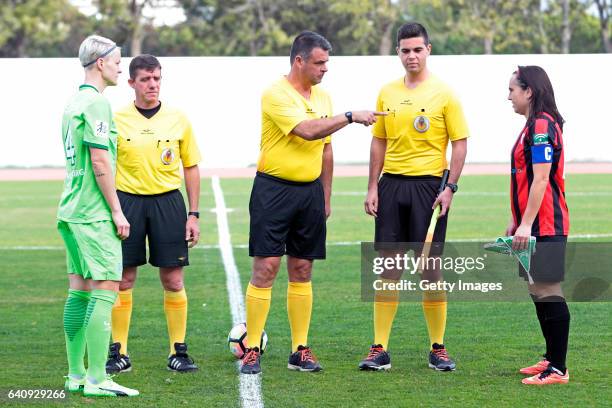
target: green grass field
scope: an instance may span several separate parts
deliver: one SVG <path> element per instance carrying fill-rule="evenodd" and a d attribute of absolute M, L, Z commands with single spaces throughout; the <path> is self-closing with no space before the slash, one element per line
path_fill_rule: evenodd
<path fill-rule="evenodd" d="M 285 298 L 287 279 L 284 268 L 274 286 L 272 305 L 266 328 L 270 345 L 263 358 L 262 393 L 266 407 L 410 406 L 608 406 L 612 397 L 609 359 L 606 353 L 612 341 L 610 330 L 611 303 L 570 303 L 572 321 L 568 362 L 571 374 L 570 385 L 538 388 L 522 386 L 516 369 L 537 359 L 544 346 L 531 302 L 465 302 L 449 304 L 448 324 L 445 341 L 459 368 L 454 373 L 438 373 L 427 368 L 428 338 L 419 303 L 401 303 L 389 345 L 394 369 L 385 373 L 359 372 L 356 367 L 372 340 L 372 304 L 360 301 L 360 247 L 355 242 L 373 240 L 373 221 L 363 213 L 365 178 L 340 178 L 334 180 L 333 212 L 328 224 L 328 260 L 315 263 L 314 282 L 315 302 L 309 339 L 325 370 L 318 374 L 290 373 L 286 367 L 290 344 Z M 150 267 L 141 268 L 134 294 L 134 309 L 129 345 L 134 371 L 121 375 L 118 382 L 141 390 L 141 397 L 114 401 L 86 399 L 76 395 L 56 406 L 108 406 L 167 407 L 184 406 L 221 407 L 240 406 L 239 383 L 235 362 L 226 347 L 226 337 L 231 325 L 225 271 L 218 247 L 216 215 L 208 210 L 215 206 L 210 179 L 202 179 L 202 247 L 191 251 L 191 265 L 186 271 L 186 286 L 189 297 L 188 345 L 201 371 L 180 375 L 166 371 L 167 335 L 162 305 L 163 294 L 156 271 Z M 56 208 L 62 186 L 61 182 L 0 182 L 0 250 L 1 262 L 0 311 L 2 340 L 0 382 L 3 395 L 10 389 L 56 389 L 61 387 L 66 370 L 62 315 L 66 292 L 65 255 L 55 224 Z M 502 234 L 509 216 L 507 176 L 464 176 L 455 199 L 448 228 L 448 239 L 487 239 Z M 568 175 L 567 187 L 572 223 L 571 233 L 583 240 L 612 241 L 612 175 Z M 248 242 L 248 201 L 251 179 L 221 179 L 227 207 L 233 209 L 228 215 L 234 253 L 244 291 L 250 276 L 250 260 L 245 246 Z M 13 404 L 0 397 L 0 404 Z"/>

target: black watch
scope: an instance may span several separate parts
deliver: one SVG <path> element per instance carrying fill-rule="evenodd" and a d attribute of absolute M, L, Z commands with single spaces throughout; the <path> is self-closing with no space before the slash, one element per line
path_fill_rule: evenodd
<path fill-rule="evenodd" d="M 199 219 L 200 217 L 200 212 L 196 211 L 190 211 L 189 213 L 188 211 L 188 216 L 191 216 L 192 215 Z"/>
<path fill-rule="evenodd" d="M 353 112 L 349 111 L 344 113 L 345 117 L 349 120 L 348 121 L 349 124 L 353 122 L 352 113 Z"/>
<path fill-rule="evenodd" d="M 449 187 L 451 189 L 452 193 L 456 193 L 458 190 L 458 185 L 453 183 L 448 183 L 447 182 L 446 187 Z"/>

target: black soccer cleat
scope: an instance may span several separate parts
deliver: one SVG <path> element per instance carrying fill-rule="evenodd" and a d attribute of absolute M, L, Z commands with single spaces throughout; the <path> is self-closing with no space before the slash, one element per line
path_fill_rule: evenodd
<path fill-rule="evenodd" d="M 243 354 L 240 370 L 241 374 L 258 374 L 261 372 L 260 359 L 261 355 L 258 346 L 253 348 L 247 348 L 244 355 Z"/>
<path fill-rule="evenodd" d="M 369 370 L 376 371 L 387 370 L 391 368 L 391 363 L 389 354 L 385 351 L 381 344 L 371 345 L 368 356 L 359 363 L 359 370 Z"/>
<path fill-rule="evenodd" d="M 435 343 L 432 345 L 432 349 L 429 354 L 429 367 L 438 371 L 454 371 L 456 367 L 455 362 L 449 357 L 444 345 L 442 344 Z"/>
<path fill-rule="evenodd" d="M 128 372 L 132 370 L 132 367 L 130 359 L 128 355 L 120 354 L 121 345 L 118 341 L 109 345 L 109 350 L 108 359 L 106 363 L 106 372 L 109 374 L 118 374 L 124 372 Z"/>
<path fill-rule="evenodd" d="M 194 362 L 194 360 L 189 357 L 187 353 L 187 347 L 186 343 L 174 343 L 175 354 L 171 355 L 168 359 L 168 364 L 167 366 L 168 370 L 178 372 L 187 372 L 194 371 L 198 370 L 198 366 Z"/>
<path fill-rule="evenodd" d="M 299 345 L 297 351 L 289 356 L 288 369 L 297 371 L 306 372 L 317 372 L 323 369 L 312 352 L 310 347 L 306 346 Z"/>

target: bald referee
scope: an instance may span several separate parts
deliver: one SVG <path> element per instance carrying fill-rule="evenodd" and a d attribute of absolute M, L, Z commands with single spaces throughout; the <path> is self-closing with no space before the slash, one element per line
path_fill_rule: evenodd
<path fill-rule="evenodd" d="M 278 271 L 282 256 L 286 254 L 289 279 L 287 298 L 288 317 L 291 329 L 292 345 L 288 368 L 299 371 L 320 371 L 321 367 L 307 343 L 312 307 L 311 273 L 314 259 L 325 259 L 326 219 L 329 215 L 333 165 L 332 145 L 329 135 L 353 122 L 368 126 L 376 122 L 378 112 L 364 111 L 348 112 L 333 116 L 330 96 L 318 85 L 326 72 L 331 45 L 323 36 L 305 30 L 294 39 L 290 55 L 291 68 L 289 74 L 280 78 L 266 89 L 262 97 L 262 118 L 261 149 L 249 206 L 250 218 L 249 254 L 253 257 L 253 273 L 246 292 L 246 306 L 248 338 L 248 349 L 242 361 L 241 372 L 245 374 L 256 374 L 260 372 L 260 342 L 270 306 L 272 287 Z"/>
<path fill-rule="evenodd" d="M 427 69 L 427 59 L 432 49 L 426 29 L 420 23 L 408 23 L 401 26 L 397 33 L 397 52 L 406 74 L 382 87 L 377 100 L 377 109 L 390 112 L 388 116 L 373 127 L 368 193 L 364 204 L 366 213 L 375 217 L 375 240 L 377 248 L 388 250 L 400 242 L 421 243 L 425 241 L 427 231 L 435 206 L 442 206 L 432 242 L 444 242 L 449 210 L 464 163 L 467 150 L 468 129 L 460 102 L 450 88 Z M 384 370 L 392 367 L 387 349 L 393 321 L 398 307 L 398 291 L 381 291 L 376 293 L 374 301 L 374 341 L 366 358 L 358 364 L 361 370 Z M 422 305 L 430 340 L 429 367 L 441 371 L 453 371 L 456 363 L 449 357 L 444 342 L 447 310 L 446 293 L 442 291 L 424 291 Z M 446 152 L 449 141 L 452 147 L 449 179 L 442 193 L 437 195 L 443 172 L 447 167 Z M 434 282 L 441 279 L 440 272 L 432 269 L 424 271 L 422 278 Z M 402 271 L 390 271 L 382 275 L 383 279 L 398 281 Z M 438 255 L 440 246 L 433 246 L 430 256 Z M 421 251 L 417 245 L 415 252 Z"/>
<path fill-rule="evenodd" d="M 120 301 L 114 305 L 112 319 L 112 334 L 114 343 L 110 347 L 107 371 L 111 373 L 131 371 L 131 362 L 127 351 L 129 330 L 132 311 L 132 290 L 136 280 L 138 267 L 147 263 L 146 241 L 149 248 L 148 260 L 150 264 L 159 268 L 159 276 L 164 289 L 164 311 L 166 316 L 169 339 L 168 369 L 179 372 L 193 371 L 199 368 L 188 355 L 185 341 L 187 320 L 187 296 L 183 282 L 183 268 L 188 265 L 188 245 L 193 246 L 198 242 L 200 231 L 198 223 L 199 213 L 200 174 L 198 167 L 200 155 L 190 122 L 183 113 L 164 104 L 159 99 L 161 80 L 161 65 L 155 56 L 142 54 L 132 59 L 129 68 L 129 84 L 135 91 L 135 102 L 114 114 L 118 129 L 118 154 L 116 183 L 121 206 L 132 227 L 130 238 L 123 241 L 123 273 L 119 295 Z M 183 197 L 179 190 L 182 184 L 180 169 L 182 163 L 189 209 L 187 213 Z"/>

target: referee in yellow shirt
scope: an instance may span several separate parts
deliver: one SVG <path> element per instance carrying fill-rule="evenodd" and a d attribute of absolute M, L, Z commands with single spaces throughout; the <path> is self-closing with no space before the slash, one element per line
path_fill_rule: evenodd
<path fill-rule="evenodd" d="M 429 71 L 426 64 L 431 48 L 426 29 L 419 23 L 407 23 L 400 27 L 397 34 L 397 52 L 406 73 L 404 77 L 389 83 L 380 90 L 376 108 L 390 114 L 373 126 L 368 192 L 365 204 L 366 213 L 375 217 L 375 246 L 388 256 L 396 255 L 394 250 L 384 245 L 402 242 L 421 243 L 425 241 L 427 231 L 435 206 L 442 205 L 432 242 L 444 242 L 449 208 L 464 164 L 467 148 L 468 129 L 460 103 L 450 88 Z M 398 291 L 379 291 L 374 296 L 374 342 L 367 357 L 358 364 L 361 370 L 384 370 L 392 367 L 387 348 L 393 322 L 398 306 Z M 455 370 L 455 363 L 448 355 L 443 340 L 446 324 L 447 303 L 445 291 L 424 291 L 422 305 L 430 339 L 429 367 L 441 371 Z M 438 197 L 437 192 L 443 171 L 447 168 L 446 151 L 449 139 L 452 147 L 449 179 L 443 192 Z M 434 282 L 441 280 L 440 271 L 425 269 L 422 278 Z M 382 278 L 391 281 L 399 281 L 402 271 L 383 272 Z M 430 256 L 440 255 L 439 245 L 432 247 Z"/>
<path fill-rule="evenodd" d="M 161 103 L 159 99 L 161 80 L 161 65 L 153 55 L 141 55 L 132 59 L 129 68 L 130 78 L 128 82 L 135 92 L 135 102 L 114 114 L 118 130 L 118 153 L 116 183 L 121 206 L 132 228 L 129 239 L 122 241 L 123 259 L 123 272 L 118 301 L 113 309 L 112 320 L 112 330 L 113 342 L 110 347 L 107 372 L 112 373 L 131 371 L 131 363 L 127 350 L 129 329 L 132 310 L 132 289 L 136 280 L 138 267 L 147 263 L 146 241 L 149 247 L 149 263 L 159 268 L 160 279 L 164 289 L 164 306 L 170 343 L 168 369 L 180 372 L 197 370 L 197 366 L 188 355 L 185 340 L 187 317 L 187 297 L 183 283 L 183 267 L 188 265 L 188 243 L 191 248 L 198 242 L 200 232 L 198 223 L 199 213 L 200 175 L 198 165 L 201 159 L 190 122 L 184 114 Z M 187 213 L 182 195 L 179 190 L 182 183 L 180 172 L 181 161 L 183 169 L 189 209 Z"/>
<path fill-rule="evenodd" d="M 289 279 L 287 298 L 288 317 L 291 329 L 292 345 L 288 368 L 300 371 L 320 371 L 321 367 L 307 343 L 312 307 L 311 273 L 314 259 L 325 259 L 326 219 L 329 215 L 333 165 L 332 144 L 329 136 L 353 121 L 367 126 L 375 123 L 378 112 L 356 111 L 333 116 L 331 100 L 328 94 L 318 86 L 326 72 L 331 44 L 318 33 L 306 31 L 295 37 L 290 55 L 291 70 L 288 75 L 280 78 L 265 91 L 262 97 L 262 126 L 260 155 L 249 206 L 250 218 L 249 254 L 254 258 L 252 276 L 246 292 L 247 337 L 248 349 L 242 361 L 241 372 L 245 374 L 256 374 L 260 372 L 260 342 L 270 306 L 272 286 L 279 269 L 281 257 L 286 254 Z"/>

